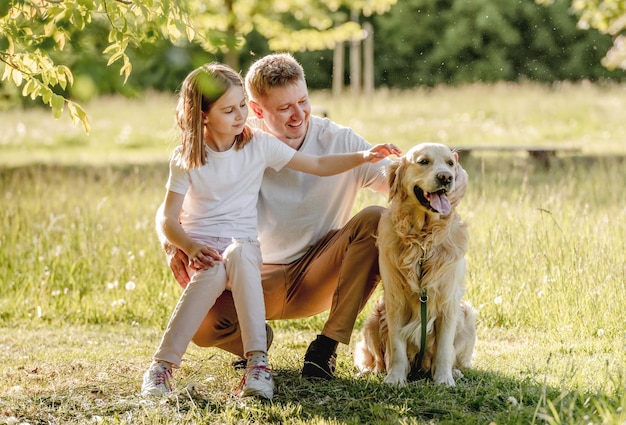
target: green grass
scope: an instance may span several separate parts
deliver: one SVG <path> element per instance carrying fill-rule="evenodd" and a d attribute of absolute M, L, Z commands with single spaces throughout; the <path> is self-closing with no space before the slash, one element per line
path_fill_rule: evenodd
<path fill-rule="evenodd" d="M 572 144 L 583 147 L 582 155 L 557 157 L 548 171 L 522 155 L 478 155 L 463 162 L 471 180 L 459 212 L 471 224 L 466 297 L 480 310 L 474 367 L 451 389 L 420 380 L 400 390 L 383 385 L 383 376 L 357 377 L 350 357 L 368 308 L 359 316 L 352 344 L 339 347 L 338 379 L 331 383 L 303 381 L 299 376 L 304 350 L 324 323 L 325 315 L 295 321 L 273 322 L 276 338 L 270 357 L 276 375 L 277 395 L 271 403 L 230 397 L 241 376 L 230 367 L 232 356 L 219 350 L 191 346 L 176 377 L 178 392 L 162 402 L 139 398 L 140 380 L 180 292 L 169 273 L 153 230 L 154 211 L 163 198 L 168 155 L 174 143 L 171 124 L 172 97 L 152 95 L 142 103 L 107 98 L 88 106 L 94 130 L 88 137 L 63 120 L 53 121 L 46 110 L 0 112 L 4 132 L 0 137 L 0 345 L 4 354 L 0 369 L 0 423 L 124 424 L 225 423 L 355 424 L 359 423 L 454 424 L 624 424 L 626 420 L 626 219 L 626 98 L 624 86 L 563 85 L 550 89 L 528 84 L 447 88 L 394 93 L 379 92 L 367 103 L 345 97 L 335 102 L 323 93 L 312 94 L 316 105 L 323 105 L 334 119 L 354 128 L 373 142 L 393 141 L 405 149 L 422 139 L 454 144 Z M 356 207 L 385 202 L 385 198 L 364 191 Z"/>

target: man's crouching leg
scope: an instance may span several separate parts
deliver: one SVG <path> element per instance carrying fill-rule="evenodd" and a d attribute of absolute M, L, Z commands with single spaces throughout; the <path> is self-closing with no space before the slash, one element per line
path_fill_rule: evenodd
<path fill-rule="evenodd" d="M 326 261 L 312 262 L 311 267 L 336 267 L 338 272 L 334 274 L 335 278 L 335 287 L 328 319 L 321 334 L 310 344 L 305 355 L 302 376 L 329 379 L 333 378 L 336 362 L 336 351 L 338 343 L 349 344 L 350 339 L 357 316 L 373 292 L 380 279 L 376 241 L 378 223 L 384 208 L 379 206 L 370 206 L 357 213 L 342 229 L 335 232 L 329 240 L 323 239 L 324 248 L 318 253 L 318 257 L 331 258 L 330 262 Z"/>

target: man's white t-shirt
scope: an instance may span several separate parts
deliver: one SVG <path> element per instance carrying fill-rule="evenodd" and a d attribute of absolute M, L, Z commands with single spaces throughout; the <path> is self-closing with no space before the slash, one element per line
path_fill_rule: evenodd
<path fill-rule="evenodd" d="M 350 219 L 357 194 L 361 188 L 369 188 L 375 191 L 380 191 L 387 187 L 386 168 L 391 161 L 385 159 L 373 164 L 367 163 L 344 173 L 333 176 L 321 177 L 300 172 L 285 168 L 281 170 L 267 169 L 263 177 L 258 202 L 259 236 L 264 263 L 279 264 L 288 264 L 300 257 L 331 230 L 343 227 Z M 371 145 L 350 129 L 339 125 L 325 118 L 311 116 L 307 133 L 299 152 L 320 156 L 329 154 L 361 151 L 370 149 Z M 248 122 L 254 126 L 261 127 L 263 122 L 253 119 Z"/>
<path fill-rule="evenodd" d="M 264 172 L 269 169 L 275 172 L 283 168 L 295 155 L 296 151 L 270 134 L 254 129 L 254 138 L 240 150 L 233 148 L 223 152 L 217 152 L 207 148 L 207 163 L 200 167 L 184 171 L 175 164 L 180 154 L 180 146 L 175 150 L 170 161 L 170 175 L 166 186 L 167 190 L 186 195 L 184 201 L 180 218 L 182 226 L 190 237 L 202 238 L 207 236 L 236 238 L 257 237 L 257 201 Z"/>

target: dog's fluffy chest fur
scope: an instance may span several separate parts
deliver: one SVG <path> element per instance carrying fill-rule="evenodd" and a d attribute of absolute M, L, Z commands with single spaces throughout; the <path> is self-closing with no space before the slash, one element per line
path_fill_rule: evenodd
<path fill-rule="evenodd" d="M 422 289 L 433 287 L 444 289 L 448 282 L 435 282 L 440 272 L 434 273 L 431 267 L 433 259 L 437 259 L 438 268 L 443 264 L 453 264 L 462 259 L 465 255 L 468 246 L 469 234 L 466 223 L 462 221 L 455 211 L 444 217 L 428 214 L 418 215 L 417 220 L 411 221 L 405 219 L 411 215 L 399 213 L 398 209 L 403 207 L 396 205 L 390 205 L 386 215 L 380 220 L 387 221 L 391 225 L 396 236 L 390 243 L 392 251 L 396 253 L 397 266 L 409 286 L 405 288 L 408 293 L 412 292 L 418 296 Z M 401 221 L 397 217 L 405 217 Z"/>

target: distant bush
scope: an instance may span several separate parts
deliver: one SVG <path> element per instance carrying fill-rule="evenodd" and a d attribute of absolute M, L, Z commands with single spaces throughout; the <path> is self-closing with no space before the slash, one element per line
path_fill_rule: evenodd
<path fill-rule="evenodd" d="M 592 30 L 585 31 L 577 29 L 577 18 L 569 12 L 569 1 L 557 0 L 548 7 L 536 4 L 534 0 L 466 0 L 462 1 L 444 0 L 399 0 L 389 13 L 375 17 L 376 83 L 391 87 L 413 87 L 421 85 L 456 84 L 481 81 L 485 82 L 531 80 L 542 82 L 612 79 L 623 80 L 626 75 L 623 71 L 609 71 L 601 65 L 601 59 L 612 44 L 611 38 Z"/>

